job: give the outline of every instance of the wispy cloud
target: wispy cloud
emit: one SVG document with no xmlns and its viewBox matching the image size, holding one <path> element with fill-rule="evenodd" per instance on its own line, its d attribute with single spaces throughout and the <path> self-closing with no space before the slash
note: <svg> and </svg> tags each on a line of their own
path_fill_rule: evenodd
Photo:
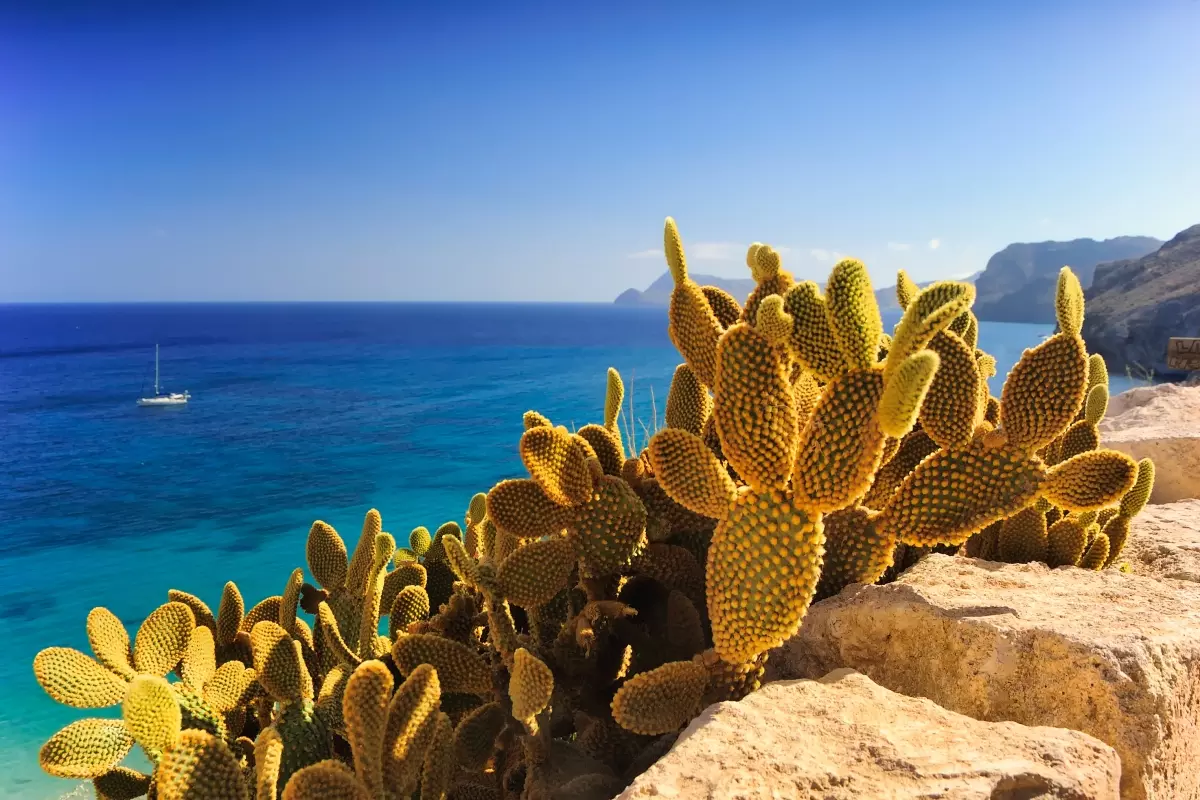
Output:
<svg viewBox="0 0 1200 800">
<path fill-rule="evenodd" d="M 911 250 L 911 246 L 909 243 L 893 242 L 888 242 L 886 247 L 890 250 L 899 252 Z"/>
<path fill-rule="evenodd" d="M 662 248 L 652 248 L 628 254 L 626 258 L 633 259 L 641 259 L 660 258 L 665 257 Z"/>
<path fill-rule="evenodd" d="M 847 256 L 843 253 L 820 248 L 813 248 L 809 250 L 809 255 L 818 261 L 827 263 L 839 261 Z"/>
<path fill-rule="evenodd" d="M 698 242 L 690 245 L 685 245 L 685 252 L 689 259 L 695 260 L 718 261 L 743 260 L 748 246 L 730 242 Z"/>
<path fill-rule="evenodd" d="M 929 241 L 928 246 L 930 250 L 936 250 L 940 247 L 941 243 L 940 239 L 934 238 Z"/>
</svg>

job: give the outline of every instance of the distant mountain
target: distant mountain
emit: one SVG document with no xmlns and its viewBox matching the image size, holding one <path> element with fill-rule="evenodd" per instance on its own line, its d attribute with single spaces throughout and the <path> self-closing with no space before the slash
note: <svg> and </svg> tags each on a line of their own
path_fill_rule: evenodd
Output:
<svg viewBox="0 0 1200 800">
<path fill-rule="evenodd" d="M 1103 355 L 1111 371 L 1118 372 L 1130 368 L 1139 376 L 1143 370 L 1153 370 L 1156 376 L 1175 377 L 1165 365 L 1168 341 L 1172 337 L 1200 337 L 1200 228 L 1199 224 L 1182 231 L 1156 251 L 1142 257 L 1103 264 L 1096 268 L 1093 282 L 1087 292 L 1083 333 L 1089 350 Z"/>
<path fill-rule="evenodd" d="M 1086 238 L 1063 242 L 1018 243 L 1009 245 L 992 256 L 976 282 L 977 295 L 974 307 L 975 314 L 982 320 L 1034 323 L 1052 323 L 1054 319 L 1054 296 L 1057 276 L 1062 266 L 1070 266 L 1086 289 L 1092 282 L 1097 265 L 1109 261 L 1139 258 L 1158 249 L 1164 243 L 1152 237 L 1125 236 L 1101 241 Z"/>
<path fill-rule="evenodd" d="M 643 291 L 628 289 L 616 298 L 615 303 L 621 305 L 668 306 L 674 285 L 670 272 L 666 271 Z M 756 285 L 752 278 L 734 279 L 693 273 L 690 277 L 701 286 L 710 285 L 725 290 L 742 303 L 754 289 Z"/>
<path fill-rule="evenodd" d="M 669 306 L 673 283 L 669 271 L 664 273 L 645 290 L 628 289 L 620 294 L 614 302 L 619 305 L 654 306 Z M 751 278 L 733 279 L 701 274 L 691 274 L 692 279 L 700 285 L 712 285 L 725 290 L 735 297 L 742 304 L 755 288 L 755 283 Z M 877 290 L 875 294 L 881 311 L 899 311 L 899 306 L 894 285 Z M 963 280 L 973 283 L 981 273 L 976 273 Z M 930 281 L 919 285 L 927 286 Z"/>
</svg>

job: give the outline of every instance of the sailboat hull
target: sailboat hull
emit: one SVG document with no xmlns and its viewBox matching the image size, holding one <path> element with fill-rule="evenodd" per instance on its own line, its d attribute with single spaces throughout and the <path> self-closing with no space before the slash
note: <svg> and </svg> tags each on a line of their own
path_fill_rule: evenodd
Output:
<svg viewBox="0 0 1200 800">
<path fill-rule="evenodd" d="M 167 406 L 182 405 L 186 404 L 189 398 L 185 395 L 172 394 L 167 396 L 161 396 L 146 398 L 140 398 L 137 402 L 137 406 Z"/>
</svg>

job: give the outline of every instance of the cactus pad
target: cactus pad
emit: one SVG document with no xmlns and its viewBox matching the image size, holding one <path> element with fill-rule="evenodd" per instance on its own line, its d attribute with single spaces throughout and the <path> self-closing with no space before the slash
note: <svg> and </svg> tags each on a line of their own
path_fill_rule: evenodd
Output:
<svg viewBox="0 0 1200 800">
<path fill-rule="evenodd" d="M 642 673 L 630 679 L 618 690 L 612 702 L 613 718 L 625 729 L 642 735 L 657 735 L 671 732 L 685 725 L 698 710 L 708 684 L 708 672 L 702 665 L 689 661 L 668 663 L 648 672 Z"/>
</svg>

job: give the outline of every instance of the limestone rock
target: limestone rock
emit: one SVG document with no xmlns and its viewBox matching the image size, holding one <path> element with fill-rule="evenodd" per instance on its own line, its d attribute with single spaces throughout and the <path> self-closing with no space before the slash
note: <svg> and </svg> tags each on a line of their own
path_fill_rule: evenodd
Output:
<svg viewBox="0 0 1200 800">
<path fill-rule="evenodd" d="M 1200 500 L 1189 500 L 1167 504 L 1146 506 L 1133 521 L 1129 538 L 1119 560 L 1128 563 L 1132 573 L 1170 580 L 1182 580 L 1200 583 Z"/>
<path fill-rule="evenodd" d="M 1099 425 L 1103 445 L 1124 452 L 1137 459 L 1149 457 L 1155 462 L 1156 481 L 1150 502 L 1155 504 L 1168 503 L 1190 498 L 1200 498 L 1200 386 L 1184 386 L 1173 384 L 1161 384 L 1156 386 L 1131 389 L 1112 398 L 1106 418 Z"/>
<path fill-rule="evenodd" d="M 815 677 L 840 667 L 853 667 L 897 693 L 929 698 L 948 709 L 982 720 L 1005 720 L 1081 730 L 1113 746 L 1122 760 L 1122 797 L 1193 800 L 1200 795 L 1200 586 L 1182 581 L 1161 581 L 1112 569 L 1096 572 L 1066 566 L 1052 571 L 1043 564 L 1001 564 L 935 554 L 924 559 L 895 582 L 881 586 L 853 586 L 811 608 L 797 637 L 770 655 L 773 677 Z"/>
<path fill-rule="evenodd" d="M 729 800 L 736 798 L 818 798 L 822 800 L 936 798 L 1013 800 L 1037 797 L 1076 798 L 1117 798 L 1119 762 L 1112 748 L 1077 731 L 972 720 L 946 710 L 927 700 L 897 695 L 852 670 L 838 670 L 816 681 L 792 681 L 769 684 L 740 702 L 724 702 L 710 707 L 681 734 L 672 750 L 619 795 L 619 800 L 658 798 Z"/>
</svg>

